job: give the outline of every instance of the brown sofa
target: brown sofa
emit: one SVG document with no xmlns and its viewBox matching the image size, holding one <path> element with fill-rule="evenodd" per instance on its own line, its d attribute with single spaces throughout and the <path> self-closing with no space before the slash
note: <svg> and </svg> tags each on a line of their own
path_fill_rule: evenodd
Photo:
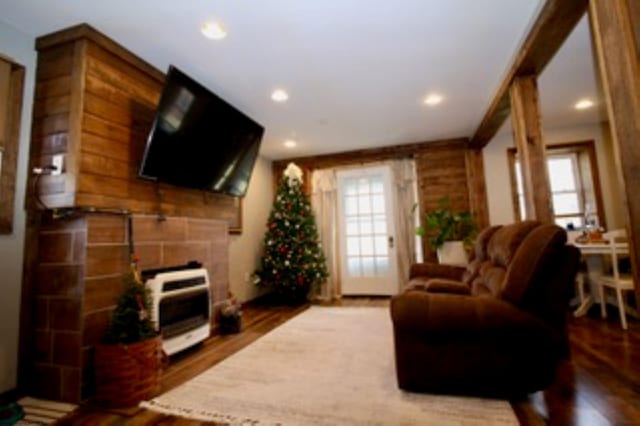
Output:
<svg viewBox="0 0 640 426">
<path fill-rule="evenodd" d="M 406 291 L 392 299 L 391 309 L 394 331 L 397 376 L 399 387 L 411 391 L 504 397 L 518 396 L 545 388 L 553 381 L 558 360 L 569 357 L 565 320 L 568 303 L 579 261 L 579 252 L 575 247 L 566 245 L 566 233 L 558 226 L 531 221 L 487 228 L 478 237 L 470 264 L 465 268 L 425 263 L 412 265 L 410 285 Z"/>
</svg>

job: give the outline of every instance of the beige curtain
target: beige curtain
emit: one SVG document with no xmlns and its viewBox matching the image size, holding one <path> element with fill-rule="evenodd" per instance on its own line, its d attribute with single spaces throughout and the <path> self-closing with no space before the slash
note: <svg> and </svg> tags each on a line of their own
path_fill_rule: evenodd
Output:
<svg viewBox="0 0 640 426">
<path fill-rule="evenodd" d="M 319 237 L 326 258 L 329 275 L 328 279 L 322 286 L 315 298 L 322 300 L 332 300 L 341 297 L 340 282 L 337 233 L 338 229 L 337 218 L 337 187 L 335 169 L 325 169 L 323 170 L 316 170 L 312 172 L 311 180 L 312 184 L 311 193 L 311 203 L 314 213 L 318 229 Z"/>
<path fill-rule="evenodd" d="M 417 190 L 415 160 L 411 159 L 404 159 L 389 162 L 392 172 L 393 186 L 397 208 L 395 216 L 396 226 L 396 247 L 398 270 L 398 277 L 401 291 L 405 288 L 407 284 L 409 276 L 409 270 L 412 263 L 416 261 L 416 237 L 415 230 L 417 216 L 413 212 L 413 208 L 417 201 Z"/>
</svg>

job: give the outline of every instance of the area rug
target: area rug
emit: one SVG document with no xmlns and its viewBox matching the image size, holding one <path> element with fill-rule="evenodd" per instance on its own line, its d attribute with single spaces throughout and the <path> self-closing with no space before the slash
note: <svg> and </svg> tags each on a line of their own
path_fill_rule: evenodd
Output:
<svg viewBox="0 0 640 426">
<path fill-rule="evenodd" d="M 142 407 L 162 413 L 234 425 L 252 424 L 313 425 L 512 425 L 518 422 L 507 401 L 408 393 L 398 389 L 395 374 L 392 327 L 388 308 L 368 307 L 312 307 L 242 350 L 186 383 L 150 401 L 141 403 Z"/>
</svg>

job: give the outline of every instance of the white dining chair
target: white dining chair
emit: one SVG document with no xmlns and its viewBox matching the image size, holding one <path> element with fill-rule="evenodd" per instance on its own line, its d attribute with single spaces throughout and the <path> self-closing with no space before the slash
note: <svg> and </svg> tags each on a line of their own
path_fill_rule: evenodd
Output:
<svg viewBox="0 0 640 426">
<path fill-rule="evenodd" d="M 601 305 L 601 312 L 602 318 L 606 318 L 606 300 L 604 296 L 604 287 L 615 288 L 622 329 L 627 330 L 627 324 L 624 300 L 622 296 L 622 291 L 630 290 L 634 290 L 634 284 L 631 276 L 620 274 L 618 252 L 616 243 L 626 240 L 626 230 L 613 230 L 602 235 L 609 243 L 612 267 L 612 275 L 603 274 L 598 281 L 599 287 L 599 293 Z"/>
</svg>

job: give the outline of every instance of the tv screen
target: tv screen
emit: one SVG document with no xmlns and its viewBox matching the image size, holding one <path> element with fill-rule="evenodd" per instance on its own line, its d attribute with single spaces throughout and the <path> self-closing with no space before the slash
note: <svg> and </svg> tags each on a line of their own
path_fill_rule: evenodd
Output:
<svg viewBox="0 0 640 426">
<path fill-rule="evenodd" d="M 153 125 L 148 138 L 144 156 L 140 170 L 140 176 L 179 186 L 239 196 L 245 195 L 264 131 L 263 127 L 173 66 L 170 66 Z"/>
</svg>

